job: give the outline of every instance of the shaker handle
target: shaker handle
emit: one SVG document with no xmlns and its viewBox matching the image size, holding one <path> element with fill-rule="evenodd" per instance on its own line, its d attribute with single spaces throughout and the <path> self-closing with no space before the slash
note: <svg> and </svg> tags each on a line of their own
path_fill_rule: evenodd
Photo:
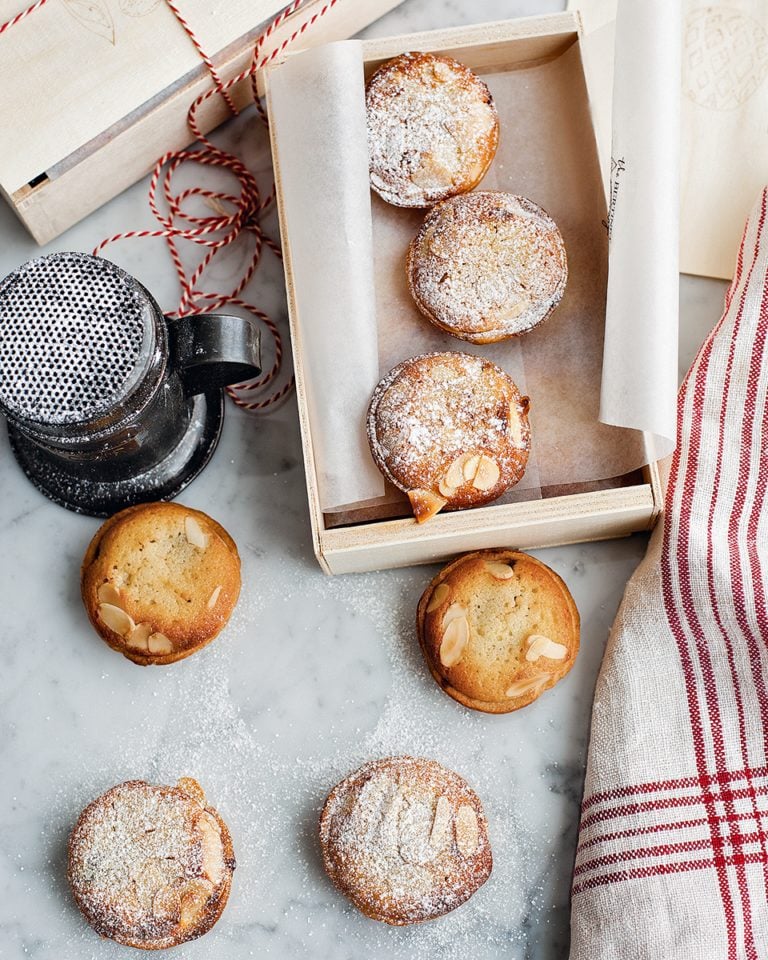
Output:
<svg viewBox="0 0 768 960">
<path fill-rule="evenodd" d="M 261 371 L 260 346 L 260 332 L 252 320 L 233 315 L 213 313 L 189 315 L 179 318 L 166 318 L 168 328 L 171 363 L 177 370 L 188 394 L 193 395 L 224 387 L 257 377 Z"/>
</svg>

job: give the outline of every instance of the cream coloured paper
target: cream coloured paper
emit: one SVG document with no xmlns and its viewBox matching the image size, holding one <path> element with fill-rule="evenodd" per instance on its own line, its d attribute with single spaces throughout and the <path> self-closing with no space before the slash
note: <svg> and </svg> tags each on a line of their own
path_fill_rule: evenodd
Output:
<svg viewBox="0 0 768 960">
<path fill-rule="evenodd" d="M 732 278 L 744 220 L 753 200 L 768 178 L 768 4 L 763 0 L 682 0 L 681 192 L 680 199 L 680 270 L 685 273 L 728 279 Z M 613 45 L 617 0 L 569 0 L 569 9 L 578 9 L 584 19 L 586 58 L 598 127 L 610 130 L 613 64 Z"/>
<path fill-rule="evenodd" d="M 677 343 L 678 320 L 679 100 L 680 0 L 620 0 L 616 24 L 609 217 L 610 227 L 608 287 L 602 393 L 600 420 L 614 425 L 645 430 L 654 437 L 654 459 L 662 459 L 674 450 L 676 429 Z"/>
<path fill-rule="evenodd" d="M 283 184 L 282 222 L 292 224 L 290 235 L 291 258 L 302 349 L 308 358 L 307 387 L 321 503 L 325 509 L 382 495 L 384 480 L 371 461 L 364 433 L 364 418 L 370 396 L 378 380 L 378 368 L 365 108 L 360 92 L 364 82 L 359 42 L 337 42 L 294 57 L 272 73 L 270 81 L 270 110 L 280 121 L 273 130 Z"/>
<path fill-rule="evenodd" d="M 378 373 L 383 374 L 402 359 L 435 349 L 481 353 L 507 370 L 532 400 L 533 450 L 525 478 L 502 501 L 538 498 L 542 488 L 590 482 L 624 475 L 649 460 L 642 433 L 599 423 L 607 264 L 606 205 L 578 45 L 572 44 L 552 59 L 515 62 L 511 54 L 509 67 L 489 72 L 476 68 L 491 88 L 501 119 L 500 149 L 480 189 L 497 189 L 524 194 L 544 206 L 563 231 L 569 262 L 569 281 L 563 301 L 551 318 L 524 338 L 475 348 L 436 330 L 418 312 L 408 292 L 404 269 L 406 249 L 424 214 L 390 207 L 368 193 L 354 215 L 365 221 L 372 215 L 373 242 L 367 253 L 374 265 L 375 317 L 367 313 L 370 304 L 356 304 L 370 326 L 359 325 L 355 339 L 344 342 L 346 370 L 354 368 L 358 351 L 378 342 Z M 328 380 L 323 363 L 306 342 L 306 333 L 325 309 L 303 291 L 300 277 L 320 268 L 310 248 L 297 257 L 296 240 L 308 232 L 306 203 L 321 203 L 338 188 L 338 168 L 356 182 L 368 173 L 354 167 L 361 155 L 350 147 L 350 121 L 339 104 L 329 105 L 322 118 L 330 134 L 316 143 L 308 131 L 292 159 L 288 157 L 283 128 L 306 129 L 301 97 L 273 96 L 285 65 L 270 70 L 270 112 L 282 190 L 286 203 L 282 224 L 285 241 L 290 244 L 294 286 L 302 300 L 297 321 L 310 411 L 318 381 Z M 339 435 L 330 433 L 316 413 L 312 426 L 318 472 L 350 471 L 350 462 L 338 454 Z M 333 239 L 343 237 L 351 208 L 338 209 L 327 245 L 323 243 L 323 263 L 346 262 L 350 252 Z M 362 105 L 364 90 L 357 65 L 349 71 L 349 84 Z M 332 68 L 337 53 L 314 53 L 316 69 Z M 366 442 L 360 421 L 349 417 L 345 430 Z M 327 512 L 341 506 L 321 496 L 322 509 Z M 301 186 L 308 179 L 315 185 L 314 201 Z M 373 487 L 355 502 L 378 500 Z M 355 400 L 354 409 L 367 404 L 371 391 Z M 354 464 L 355 471 L 371 460 L 366 448 L 362 460 Z M 464 62 L 473 67 L 470 50 L 464 50 Z M 361 54 L 353 41 L 342 45 Z M 333 154 L 330 160 L 321 154 L 329 146 Z"/>
</svg>

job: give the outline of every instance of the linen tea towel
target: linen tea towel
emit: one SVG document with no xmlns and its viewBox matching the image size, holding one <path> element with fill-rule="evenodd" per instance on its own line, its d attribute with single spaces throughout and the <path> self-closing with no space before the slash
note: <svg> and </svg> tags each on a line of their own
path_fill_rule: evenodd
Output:
<svg viewBox="0 0 768 960">
<path fill-rule="evenodd" d="M 678 444 L 671 470 L 664 517 L 651 538 L 647 554 L 628 586 L 610 638 L 596 689 L 579 839 L 573 878 L 571 960 L 737 960 L 768 957 L 768 498 L 768 194 L 765 190 L 748 220 L 723 316 L 702 347 L 678 396 Z"/>
</svg>

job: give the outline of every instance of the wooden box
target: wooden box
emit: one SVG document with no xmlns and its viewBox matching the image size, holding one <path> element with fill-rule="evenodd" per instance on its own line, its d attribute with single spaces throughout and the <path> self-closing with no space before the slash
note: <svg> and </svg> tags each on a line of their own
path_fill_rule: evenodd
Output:
<svg viewBox="0 0 768 960">
<path fill-rule="evenodd" d="M 194 100 L 213 85 L 212 78 L 189 37 L 164 0 L 58 0 L 38 8 L 0 35 L 0 123 L 5 147 L 0 153 L 0 191 L 38 243 L 45 244 L 149 172 L 161 154 L 186 148 L 193 138 L 187 124 L 187 111 Z M 202 0 L 179 0 L 178 6 L 224 83 L 250 66 L 254 44 L 268 21 L 286 5 L 278 0 L 231 0 L 215 6 Z M 295 50 L 354 35 L 402 0 L 368 0 L 364 3 L 340 2 L 329 8 L 290 46 Z M 266 56 L 327 5 L 325 0 L 308 0 L 279 26 L 262 49 Z M 218 94 L 207 101 L 198 114 L 204 133 L 209 131 L 231 116 L 227 104 Z M 26 6 L 26 0 L 0 0 L 0 23 L 10 20 Z M 230 93 L 239 110 L 251 100 L 250 79 L 235 86 Z"/>
<path fill-rule="evenodd" d="M 298 402 L 314 550 L 321 566 L 327 573 L 348 573 L 441 561 L 463 551 L 504 546 L 531 548 L 620 537 L 654 527 L 663 501 L 658 465 L 653 462 L 628 474 L 607 480 L 542 488 L 540 498 L 439 514 L 421 526 L 411 517 L 342 524 L 322 511 L 318 488 L 318 476 L 306 380 L 305 334 L 297 306 L 297 292 L 292 261 L 291 225 L 287 223 L 275 116 L 271 116 L 272 142 L 280 216 Z M 383 61 L 408 50 L 434 51 L 452 56 L 479 72 L 527 68 L 555 61 L 569 51 L 577 50 L 583 98 L 589 99 L 580 56 L 581 24 L 577 14 L 567 13 L 362 42 L 366 77 Z M 587 119 L 595 176 L 602 178 L 587 104 L 584 114 Z M 601 202 L 594 211 L 595 224 L 606 218 L 604 181 L 596 190 Z M 270 73 L 265 77 L 268 109 L 272 110 Z M 458 340 L 452 349 L 463 349 Z"/>
</svg>

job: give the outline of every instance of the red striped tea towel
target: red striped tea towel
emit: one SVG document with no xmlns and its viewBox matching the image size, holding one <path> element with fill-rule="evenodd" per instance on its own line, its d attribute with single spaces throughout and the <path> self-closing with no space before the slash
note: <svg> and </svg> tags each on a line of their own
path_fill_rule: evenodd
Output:
<svg viewBox="0 0 768 960">
<path fill-rule="evenodd" d="M 723 316 L 702 347 L 681 388 L 678 400 L 678 443 L 667 492 L 665 516 L 652 537 L 646 556 L 628 586 L 612 632 L 596 688 L 585 790 L 573 881 L 571 960 L 737 960 L 768 957 L 768 500 L 768 238 L 766 189 L 748 220 Z"/>
</svg>

